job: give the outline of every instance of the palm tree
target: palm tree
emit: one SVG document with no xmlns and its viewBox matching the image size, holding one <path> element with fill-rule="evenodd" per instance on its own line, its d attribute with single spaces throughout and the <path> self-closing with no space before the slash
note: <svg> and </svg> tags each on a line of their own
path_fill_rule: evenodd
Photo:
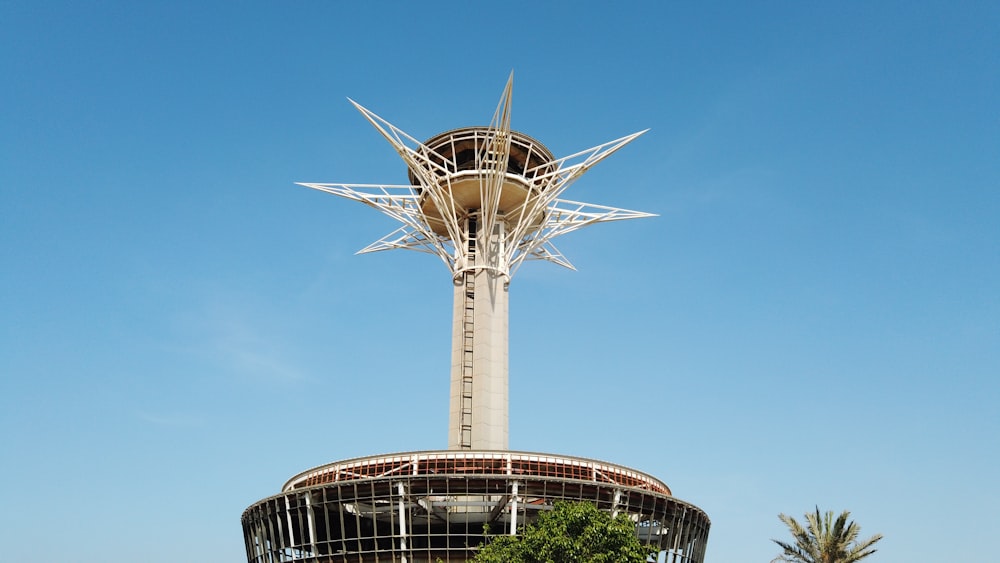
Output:
<svg viewBox="0 0 1000 563">
<path fill-rule="evenodd" d="M 834 522 L 833 511 L 828 511 L 822 517 L 817 506 L 815 513 L 805 513 L 806 524 L 804 528 L 793 518 L 784 514 L 779 514 L 779 519 L 787 525 L 795 541 L 791 544 L 772 539 L 785 551 L 771 562 L 812 563 L 854 563 L 876 552 L 874 545 L 883 537 L 880 533 L 858 542 L 860 527 L 852 521 L 848 521 L 851 512 L 844 510 Z"/>
</svg>

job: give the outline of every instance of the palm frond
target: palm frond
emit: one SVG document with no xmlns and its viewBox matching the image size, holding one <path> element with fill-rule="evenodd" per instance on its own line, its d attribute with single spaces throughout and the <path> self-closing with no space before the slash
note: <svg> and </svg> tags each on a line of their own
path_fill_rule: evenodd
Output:
<svg viewBox="0 0 1000 563">
<path fill-rule="evenodd" d="M 833 511 L 821 513 L 817 506 L 814 512 L 806 513 L 804 525 L 784 513 L 779 514 L 779 518 L 788 528 L 794 540 L 791 544 L 777 540 L 772 540 L 782 549 L 782 553 L 771 562 L 802 563 L 855 563 L 877 551 L 873 545 L 883 538 L 880 533 L 858 542 L 860 527 L 850 519 L 850 512 L 845 510 L 835 520 Z"/>
</svg>

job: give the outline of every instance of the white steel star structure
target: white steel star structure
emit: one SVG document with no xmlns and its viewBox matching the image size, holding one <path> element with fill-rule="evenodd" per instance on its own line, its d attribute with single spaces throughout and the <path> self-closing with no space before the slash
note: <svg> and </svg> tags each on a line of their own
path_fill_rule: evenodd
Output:
<svg viewBox="0 0 1000 563">
<path fill-rule="evenodd" d="M 561 199 L 560 195 L 587 170 L 645 132 L 641 131 L 557 160 L 541 143 L 510 128 L 513 75 L 511 75 L 489 126 L 464 128 L 442 133 L 422 143 L 353 101 L 350 101 L 395 149 L 407 165 L 411 185 L 300 184 L 363 203 L 399 221 L 403 226 L 360 251 L 361 253 L 404 248 L 434 254 L 448 266 L 454 283 L 449 439 L 449 449 L 504 450 L 508 449 L 508 302 L 508 285 L 514 273 L 525 260 L 545 260 L 574 270 L 572 264 L 552 245 L 553 238 L 596 223 L 652 216 L 651 214 Z"/>
<path fill-rule="evenodd" d="M 544 146 L 510 128 L 513 77 L 511 73 L 489 127 L 469 128 L 467 135 L 475 149 L 474 160 L 465 167 L 453 138 L 442 144 L 422 143 L 353 100 L 349 100 L 395 149 L 410 171 L 411 185 L 298 183 L 303 186 L 333 194 L 368 205 L 402 223 L 401 227 L 361 250 L 357 254 L 396 249 L 414 250 L 435 255 L 445 263 L 457 283 L 462 273 L 474 269 L 489 269 L 501 275 L 507 283 L 525 260 L 544 260 L 575 270 L 574 265 L 551 243 L 554 238 L 593 224 L 654 216 L 654 214 L 562 199 L 560 195 L 586 171 L 647 131 L 643 130 L 561 158 L 552 160 Z M 475 228 L 470 234 L 467 223 L 470 216 L 475 216 L 481 233 L 499 234 L 490 244 L 470 250 L 469 239 L 476 236 Z M 512 139 L 518 152 L 525 162 L 512 162 Z M 521 185 L 521 197 L 506 197 L 514 185 Z M 474 207 L 468 207 L 471 180 L 479 190 L 471 195 Z"/>
</svg>

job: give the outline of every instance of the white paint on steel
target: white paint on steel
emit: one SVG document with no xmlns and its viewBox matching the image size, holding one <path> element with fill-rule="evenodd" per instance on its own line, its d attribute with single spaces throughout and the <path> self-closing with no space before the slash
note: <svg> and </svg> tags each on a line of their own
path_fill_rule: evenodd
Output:
<svg viewBox="0 0 1000 563">
<path fill-rule="evenodd" d="M 400 532 L 400 539 L 401 559 L 402 563 L 407 563 L 407 549 L 406 538 L 407 536 L 405 502 L 406 490 L 403 482 L 397 483 L 399 499 L 398 500 L 398 512 Z"/>
<path fill-rule="evenodd" d="M 513 481 L 512 485 L 510 510 L 511 514 L 510 518 L 509 535 L 516 535 L 517 531 L 517 517 L 518 495 L 518 481 Z"/>
<path fill-rule="evenodd" d="M 359 253 L 396 249 L 416 250 L 437 255 L 455 276 L 468 264 L 468 248 L 463 243 L 465 210 L 458 209 L 450 187 L 461 176 L 468 176 L 468 171 L 453 172 L 438 163 L 446 158 L 351 99 L 353 104 L 393 147 L 419 181 L 417 185 L 299 183 L 304 186 L 363 203 L 399 221 L 403 226 L 363 249 Z M 525 260 L 545 260 L 573 269 L 572 264 L 550 243 L 554 238 L 593 224 L 654 216 L 654 214 L 561 199 L 560 195 L 585 172 L 648 130 L 643 130 L 533 168 L 530 183 L 537 188 L 537 197 L 527 197 L 516 214 L 521 220 L 508 226 L 497 254 L 479 266 L 495 268 L 509 278 Z M 510 107 L 513 79 L 511 75 L 483 143 L 491 147 L 493 157 L 482 161 L 484 168 L 479 170 L 481 202 L 478 219 L 488 233 L 498 221 L 503 221 L 498 204 L 505 181 L 528 182 L 524 177 L 507 172 L 512 134 L 510 127 Z M 420 204 L 421 193 L 430 199 L 438 210 L 451 210 L 429 218 Z M 447 235 L 437 234 L 430 223 L 443 221 Z"/>
</svg>

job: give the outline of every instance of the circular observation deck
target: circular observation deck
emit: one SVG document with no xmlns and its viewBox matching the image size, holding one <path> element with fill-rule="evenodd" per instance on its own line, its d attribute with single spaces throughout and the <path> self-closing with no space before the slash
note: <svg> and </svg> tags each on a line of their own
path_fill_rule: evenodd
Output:
<svg viewBox="0 0 1000 563">
<path fill-rule="evenodd" d="M 357 458 L 324 465 L 296 475 L 285 484 L 281 494 L 257 502 L 243 513 L 242 521 L 249 563 L 280 561 L 331 562 L 397 561 L 420 562 L 454 562 L 471 560 L 478 547 L 494 535 L 508 534 L 533 521 L 541 511 L 551 509 L 557 501 L 586 501 L 615 514 L 625 513 L 635 522 L 637 535 L 643 542 L 657 546 L 671 563 L 702 563 L 711 521 L 701 509 L 673 497 L 665 483 L 647 474 L 615 464 L 570 456 L 504 451 L 447 450 L 403 453 Z"/>
<path fill-rule="evenodd" d="M 441 196 L 437 201 L 420 188 L 420 206 L 435 233 L 448 236 L 443 220 L 441 207 L 463 218 L 482 208 L 483 186 L 493 174 L 503 174 L 498 201 L 498 210 L 511 221 L 520 221 L 532 198 L 539 194 L 551 176 L 558 168 L 550 151 L 538 141 L 522 133 L 511 131 L 510 147 L 505 168 L 498 170 L 498 162 L 502 156 L 502 147 L 497 147 L 496 130 L 486 127 L 468 127 L 444 132 L 422 143 L 432 150 L 429 158 L 432 162 L 427 171 L 408 170 L 409 182 L 416 186 L 436 185 Z M 540 216 L 526 218 L 534 223 L 540 223 Z"/>
</svg>

